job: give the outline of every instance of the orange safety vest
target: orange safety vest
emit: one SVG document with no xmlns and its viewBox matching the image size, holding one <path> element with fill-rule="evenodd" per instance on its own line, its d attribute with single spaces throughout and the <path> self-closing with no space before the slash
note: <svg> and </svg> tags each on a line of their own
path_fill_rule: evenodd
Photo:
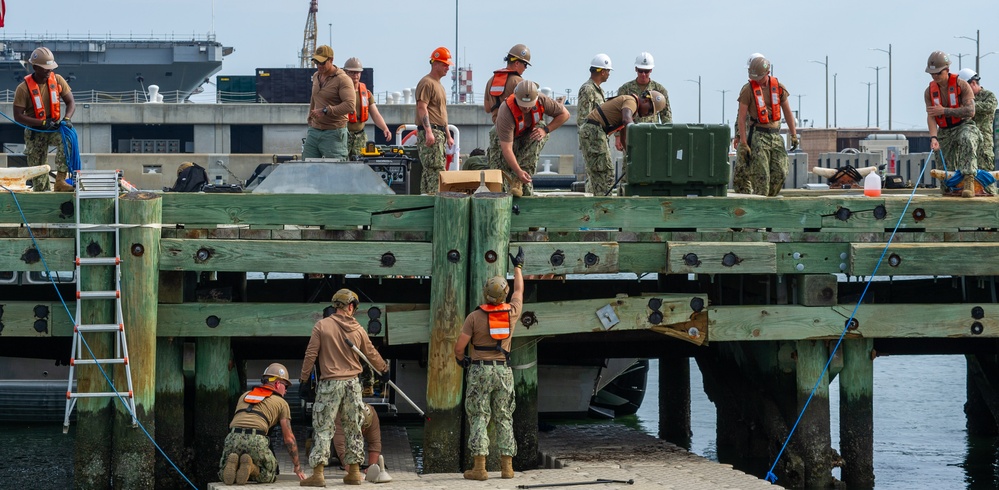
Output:
<svg viewBox="0 0 999 490">
<path fill-rule="evenodd" d="M 931 82 L 929 88 L 931 100 L 933 104 L 942 106 L 948 108 L 955 108 L 961 106 L 959 101 L 961 93 L 960 87 L 957 83 L 958 76 L 950 73 L 947 85 L 947 97 L 945 101 L 942 101 L 939 86 L 936 82 Z M 941 128 L 947 128 L 959 124 L 963 121 L 961 118 L 945 116 L 935 116 L 936 124 Z"/>
<path fill-rule="evenodd" d="M 358 90 L 359 88 L 360 114 L 359 118 L 355 112 L 351 112 L 348 116 L 348 123 L 366 122 L 368 119 L 368 109 L 370 92 L 368 92 L 364 83 L 359 83 Z"/>
<path fill-rule="evenodd" d="M 243 409 L 237 410 L 237 412 L 247 412 L 259 416 L 264 419 L 269 426 L 271 422 L 261 411 L 252 409 L 255 405 L 262 402 L 269 397 L 274 394 L 273 389 L 265 386 L 259 386 L 252 389 L 242 400 L 249 404 L 249 406 Z"/>
<path fill-rule="evenodd" d="M 56 80 L 55 74 L 50 72 L 46 82 L 50 98 L 50 107 L 48 108 L 49 118 L 59 120 L 60 116 L 61 87 Z M 33 75 L 26 75 L 25 81 L 30 94 L 36 119 L 46 120 L 46 108 L 42 105 L 41 91 L 39 86 L 35 81 Z"/>
<path fill-rule="evenodd" d="M 503 100 L 499 98 L 503 95 L 509 75 L 518 73 L 516 70 L 501 69 L 495 71 L 488 92 L 492 96 L 496 98 L 496 103 L 492 106 L 492 111 L 494 111 L 500 106 Z"/>
<path fill-rule="evenodd" d="M 509 338 L 512 330 L 511 309 L 511 305 L 507 303 L 502 303 L 497 305 L 483 304 L 478 308 L 487 313 L 488 317 L 490 332 L 490 336 L 495 340 L 500 341 Z"/>
<path fill-rule="evenodd" d="M 780 120 L 780 100 L 781 92 L 777 77 L 769 76 L 770 99 L 771 99 L 769 106 L 766 102 L 760 84 L 753 80 L 750 80 L 751 87 L 756 101 L 757 117 L 757 121 L 762 124 L 766 124 L 772 122 L 776 122 Z M 770 108 L 769 114 L 765 109 Z"/>
<path fill-rule="evenodd" d="M 541 120 L 544 114 L 544 110 L 539 99 L 529 112 L 529 118 L 526 118 L 522 109 L 516 102 L 516 96 L 512 93 L 506 100 L 507 106 L 515 119 L 516 124 L 515 129 L 515 136 L 520 136 L 532 128 Z"/>
</svg>

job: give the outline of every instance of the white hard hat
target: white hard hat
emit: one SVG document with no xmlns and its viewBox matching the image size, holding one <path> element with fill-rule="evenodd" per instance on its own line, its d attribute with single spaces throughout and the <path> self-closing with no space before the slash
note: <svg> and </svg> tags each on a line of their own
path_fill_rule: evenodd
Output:
<svg viewBox="0 0 999 490">
<path fill-rule="evenodd" d="M 748 69 L 750 65 L 753 60 L 757 58 L 762 58 L 766 57 L 762 54 L 757 52 L 758 53 L 752 53 L 747 60 L 746 67 Z"/>
<path fill-rule="evenodd" d="M 970 83 L 971 81 L 981 79 L 978 75 L 973 69 L 969 68 L 964 68 L 966 69 L 962 69 L 958 72 L 958 76 L 960 79 Z"/>
<path fill-rule="evenodd" d="M 654 58 L 650 53 L 646 52 L 641 52 L 636 58 L 635 63 L 635 67 L 639 69 L 643 69 L 650 70 L 654 68 Z"/>
<path fill-rule="evenodd" d="M 591 62 L 591 67 L 609 70 L 613 70 L 611 60 L 608 55 L 601 53 L 593 58 Z"/>
</svg>

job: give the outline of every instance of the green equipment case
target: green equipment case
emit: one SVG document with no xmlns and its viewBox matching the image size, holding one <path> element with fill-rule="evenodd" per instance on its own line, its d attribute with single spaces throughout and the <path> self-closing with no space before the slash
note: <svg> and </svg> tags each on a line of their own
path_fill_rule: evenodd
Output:
<svg viewBox="0 0 999 490">
<path fill-rule="evenodd" d="M 731 139 L 729 126 L 718 124 L 654 124 L 643 123 L 628 125 L 627 130 L 626 165 L 627 185 L 622 187 L 622 195 L 665 196 L 726 196 L 730 173 L 728 154 Z"/>
</svg>

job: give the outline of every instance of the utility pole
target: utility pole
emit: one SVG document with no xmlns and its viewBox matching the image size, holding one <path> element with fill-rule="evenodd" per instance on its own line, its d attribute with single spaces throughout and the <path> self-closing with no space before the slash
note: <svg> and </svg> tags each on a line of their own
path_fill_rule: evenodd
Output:
<svg viewBox="0 0 999 490">
<path fill-rule="evenodd" d="M 870 128 L 870 104 L 871 100 L 870 93 L 870 86 L 875 82 L 861 82 L 861 84 L 866 84 L 868 89 L 867 94 L 867 127 Z"/>
<path fill-rule="evenodd" d="M 698 87 L 698 123 L 701 124 L 701 76 L 699 75 L 697 80 L 687 79 L 686 81 L 697 83 Z"/>
<path fill-rule="evenodd" d="M 721 123 L 724 124 L 725 122 L 725 94 L 730 90 L 716 90 L 716 91 L 721 93 L 722 95 L 722 114 Z"/>
<path fill-rule="evenodd" d="M 888 67 L 889 73 L 889 100 L 888 123 L 888 130 L 890 131 L 892 128 L 892 46 L 893 45 L 889 44 L 888 50 L 877 48 L 870 48 L 870 49 L 883 52 L 888 54 L 889 63 Z"/>
<path fill-rule="evenodd" d="M 970 40 L 975 42 L 976 46 L 975 69 L 976 73 L 978 73 L 980 68 L 980 30 L 976 30 L 976 37 L 972 38 L 967 36 L 953 36 L 956 38 L 960 38 Z M 960 64 L 960 57 L 959 62 Z"/>
<path fill-rule="evenodd" d="M 880 130 L 880 98 L 879 71 L 885 67 L 875 66 L 877 67 L 868 67 L 872 69 L 875 69 L 876 73 L 876 110 L 876 125 Z"/>
<path fill-rule="evenodd" d="M 810 60 L 810 62 L 816 63 L 824 65 L 825 69 L 825 125 L 828 130 L 829 126 L 829 117 L 828 119 L 829 111 L 829 77 L 828 56 L 825 56 L 825 61 Z"/>
</svg>

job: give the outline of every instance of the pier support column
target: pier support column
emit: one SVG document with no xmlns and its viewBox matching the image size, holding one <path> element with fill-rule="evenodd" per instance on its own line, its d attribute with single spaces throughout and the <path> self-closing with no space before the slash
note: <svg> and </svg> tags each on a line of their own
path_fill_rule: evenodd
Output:
<svg viewBox="0 0 999 490">
<path fill-rule="evenodd" d="M 850 489 L 868 489 L 874 487 L 873 455 L 873 339 L 845 339 L 842 344 L 843 354 L 843 367 L 839 374 L 840 392 L 840 451 L 844 461 L 844 465 L 841 471 L 842 479 Z"/>
<path fill-rule="evenodd" d="M 423 472 L 428 473 L 453 473 L 461 471 L 461 455 L 465 448 L 462 436 L 463 422 L 462 387 L 464 372 L 454 361 L 454 346 L 467 312 L 469 248 L 470 197 L 459 193 L 438 193 L 435 200 L 434 226 L 432 248 L 433 253 L 430 308 L 431 316 L 426 399 L 428 419 L 425 423 Z"/>
<path fill-rule="evenodd" d="M 831 457 L 830 414 L 827 374 L 820 380 L 825 365 L 828 359 L 828 349 L 825 341 L 802 340 L 796 342 L 797 412 L 802 414 L 793 438 L 793 447 L 799 448 L 798 453 L 803 463 L 805 488 L 825 488 L 831 486 Z M 819 381 L 806 410 L 802 413 L 806 403 L 817 380 Z"/>
<path fill-rule="evenodd" d="M 137 420 L 147 431 L 132 427 L 132 416 L 122 403 L 115 403 L 114 432 L 112 452 L 114 484 L 125 488 L 152 488 L 155 483 L 155 449 L 145 434 L 155 437 L 154 409 L 155 403 L 158 277 L 160 238 L 160 224 L 162 213 L 162 199 L 155 193 L 130 193 L 120 200 L 121 223 L 151 225 L 147 227 L 125 228 L 121 231 L 120 250 L 122 278 L 122 311 L 128 347 L 128 365 L 131 374 Z M 127 386 L 125 369 L 117 369 L 115 379 L 116 386 Z"/>
<path fill-rule="evenodd" d="M 229 337 L 203 337 L 196 340 L 195 365 L 194 430 L 195 431 L 194 444 L 195 476 L 194 483 L 202 487 L 218 479 L 219 462 L 232 413 L 230 406 L 230 364 L 232 356 Z"/>
<path fill-rule="evenodd" d="M 154 410 L 156 433 L 156 442 L 184 474 L 190 474 L 190 454 L 185 443 L 185 422 L 183 356 L 183 343 L 181 339 L 169 337 L 157 339 L 156 356 L 156 372 L 155 399 L 157 404 Z M 155 466 L 156 480 L 154 488 L 164 490 L 183 488 L 186 484 L 183 479 L 164 457 L 157 452 Z"/>
<path fill-rule="evenodd" d="M 537 338 L 515 338 L 512 342 L 511 362 L 514 377 L 516 408 L 514 415 L 513 426 L 518 446 L 516 455 L 513 460 L 514 470 L 523 471 L 537 468 L 539 459 L 538 430 L 538 397 Z"/>
<path fill-rule="evenodd" d="M 113 404 L 119 404 L 119 400 L 109 397 L 79 398 L 76 404 L 76 427 L 74 469 L 74 486 L 80 489 L 102 489 L 111 488 L 112 474 L 111 453 Z M 114 222 L 114 202 L 110 199 L 91 199 L 81 201 L 79 210 L 81 223 L 105 224 Z M 88 266 L 81 271 L 81 277 L 77 278 L 83 290 L 114 290 L 114 266 Z M 88 300 L 82 303 L 81 324 L 115 324 L 115 311 L 114 302 L 110 300 Z M 83 257 L 114 257 L 114 241 L 111 233 L 82 233 L 80 247 Z M 84 365 L 76 367 L 78 392 L 108 392 L 113 390 L 97 366 Z M 83 336 L 95 358 L 106 359 L 113 355 L 112 338 L 111 333 L 88 333 Z M 111 365 L 103 365 L 109 380 L 114 380 L 114 370 Z M 84 357 L 91 358 L 84 346 Z"/>
<path fill-rule="evenodd" d="M 689 450 L 692 436 L 691 421 L 690 361 L 687 357 L 670 356 L 659 359 L 658 364 L 659 394 L 659 438 L 670 442 Z"/>
</svg>

